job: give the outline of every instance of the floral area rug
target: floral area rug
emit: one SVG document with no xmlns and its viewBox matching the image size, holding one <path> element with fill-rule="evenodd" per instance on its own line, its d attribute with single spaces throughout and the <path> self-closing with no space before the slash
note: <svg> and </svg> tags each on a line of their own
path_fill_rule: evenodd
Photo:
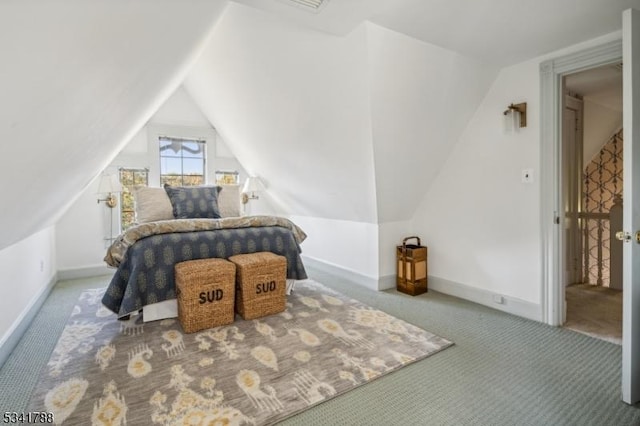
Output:
<svg viewBox="0 0 640 426">
<path fill-rule="evenodd" d="M 450 346 L 452 342 L 335 292 L 312 280 L 297 283 L 294 293 L 288 297 L 286 312 L 246 322 L 237 316 L 233 324 L 185 335 L 177 319 L 172 319 L 143 323 L 140 316 L 121 322 L 99 302 L 105 289 L 85 291 L 79 299 L 32 396 L 29 410 L 53 412 L 56 424 L 73 425 L 174 425 L 178 424 L 201 425 L 217 424 L 258 425 L 274 423 Z"/>
</svg>

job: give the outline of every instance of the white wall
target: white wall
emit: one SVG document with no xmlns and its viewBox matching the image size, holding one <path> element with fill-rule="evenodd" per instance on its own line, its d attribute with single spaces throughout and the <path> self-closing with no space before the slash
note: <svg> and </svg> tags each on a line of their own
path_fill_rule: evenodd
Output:
<svg viewBox="0 0 640 426">
<path fill-rule="evenodd" d="M 535 60 L 503 69 L 468 125 L 455 148 L 413 218 L 416 227 L 429 243 L 429 271 L 431 275 L 536 303 L 540 301 L 541 262 L 540 257 L 540 186 L 536 173 L 539 169 L 539 61 Z M 514 134 L 504 134 L 502 128 L 502 113 L 511 102 L 527 102 L 527 127 Z M 526 184 L 521 183 L 521 171 L 524 167 L 534 170 L 534 183 Z"/>
<path fill-rule="evenodd" d="M 108 208 L 104 202 L 98 203 L 97 199 L 105 197 L 97 194 L 100 178 L 97 178 L 86 188 L 55 225 L 56 233 L 57 263 L 56 267 L 62 278 L 73 277 L 64 275 L 71 271 L 84 269 L 96 273 L 107 273 L 108 269 L 103 260 L 110 242 L 104 238 L 110 238 L 111 229 L 109 224 L 113 212 L 114 235 L 119 234 L 119 205 L 112 209 Z M 113 173 L 118 172 L 114 167 L 108 170 Z"/>
<path fill-rule="evenodd" d="M 149 185 L 159 187 L 159 154 L 157 138 L 158 134 L 189 137 L 204 137 L 207 141 L 207 181 L 212 184 L 215 178 L 214 171 L 218 169 L 240 171 L 241 181 L 246 179 L 247 174 L 238 161 L 229 154 L 229 150 L 183 89 L 179 88 L 162 106 L 144 127 L 138 132 L 105 170 L 108 173 L 117 173 L 119 167 L 149 168 Z M 103 203 L 97 204 L 99 178 L 93 181 L 59 220 L 56 225 L 58 258 L 57 265 L 62 277 L 69 277 L 110 272 L 103 260 L 109 243 L 104 237 L 110 237 L 110 219 L 113 211 L 114 237 L 119 234 L 119 205 L 112 210 Z M 268 209 L 268 200 L 261 200 L 264 209 Z M 223 156 L 218 156 L 219 151 Z"/>
<path fill-rule="evenodd" d="M 7 349 L 5 345 L 10 337 L 17 338 L 10 334 L 17 328 L 21 326 L 21 322 L 28 313 L 32 305 L 36 303 L 40 296 L 46 294 L 54 283 L 56 267 L 55 232 L 54 227 L 49 227 L 34 234 L 19 242 L 0 251 L 0 269 L 2 276 L 0 283 L 0 355 Z M 0 356 L 0 366 L 3 361 Z"/>
<path fill-rule="evenodd" d="M 365 223 L 304 216 L 290 216 L 291 220 L 303 229 L 307 235 L 307 239 L 302 243 L 302 252 L 303 256 L 329 264 L 352 274 L 357 278 L 363 278 L 360 282 L 375 290 L 378 290 L 378 232 L 377 225 Z"/>
<path fill-rule="evenodd" d="M 446 160 L 438 176 L 424 197 L 412 220 L 414 227 L 429 243 L 429 271 L 431 276 L 462 286 L 476 295 L 494 293 L 519 301 L 529 309 L 541 304 L 541 282 L 540 155 L 540 123 L 539 119 L 540 99 L 540 63 L 552 57 L 565 54 L 619 37 L 617 33 L 503 69 L 468 124 L 452 153 Z M 511 103 L 527 102 L 527 127 L 516 133 L 505 134 L 502 128 L 502 112 Z M 534 183 L 521 183 L 521 173 L 524 168 L 533 170 Z"/>
<path fill-rule="evenodd" d="M 367 24 L 367 42 L 368 68 L 377 201 L 379 248 L 378 256 L 380 288 L 395 287 L 396 261 L 396 247 L 404 238 L 418 233 L 411 220 L 425 194 L 437 175 L 466 125 L 485 95 L 497 73 L 495 68 L 464 57 L 458 54 L 373 24 Z"/>
</svg>

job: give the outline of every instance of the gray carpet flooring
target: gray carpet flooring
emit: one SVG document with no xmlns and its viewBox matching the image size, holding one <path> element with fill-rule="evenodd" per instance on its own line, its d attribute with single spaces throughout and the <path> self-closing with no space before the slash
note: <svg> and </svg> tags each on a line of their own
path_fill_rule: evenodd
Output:
<svg viewBox="0 0 640 426">
<path fill-rule="evenodd" d="M 310 276 L 327 286 L 455 342 L 455 346 L 397 371 L 283 421 L 283 425 L 497 425 L 640 425 L 640 406 L 627 406 L 620 399 L 621 346 L 616 345 L 565 329 L 544 325 L 431 291 L 415 298 L 394 291 L 376 292 L 309 268 Z M 106 286 L 108 277 L 59 282 L 21 341 L 0 371 L 0 412 L 24 410 L 35 386 L 39 371 L 44 367 L 82 289 Z"/>
</svg>

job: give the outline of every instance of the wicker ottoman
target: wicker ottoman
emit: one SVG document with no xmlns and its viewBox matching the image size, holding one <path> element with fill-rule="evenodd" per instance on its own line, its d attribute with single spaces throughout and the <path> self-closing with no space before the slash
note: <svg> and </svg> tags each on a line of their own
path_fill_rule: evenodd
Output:
<svg viewBox="0 0 640 426">
<path fill-rule="evenodd" d="M 285 294 L 287 262 L 285 257 L 268 252 L 258 252 L 258 253 L 238 255 L 229 258 L 236 266 L 236 310 L 245 320 L 249 320 L 285 311 L 286 298 Z"/>
<path fill-rule="evenodd" d="M 185 332 L 190 333 L 218 326 L 229 324 L 234 321 L 235 280 L 236 268 L 234 264 L 223 259 L 206 259 L 187 261 L 176 264 L 175 269 L 176 290 L 178 306 L 178 318 Z"/>
</svg>

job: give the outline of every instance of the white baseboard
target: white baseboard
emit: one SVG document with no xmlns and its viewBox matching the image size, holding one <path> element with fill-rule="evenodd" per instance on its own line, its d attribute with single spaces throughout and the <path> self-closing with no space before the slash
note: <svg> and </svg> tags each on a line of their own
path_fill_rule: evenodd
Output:
<svg viewBox="0 0 640 426">
<path fill-rule="evenodd" d="M 105 265 L 95 265 L 89 266 L 75 268 L 59 269 L 58 272 L 58 280 L 68 280 L 73 279 L 88 278 L 98 276 L 109 275 L 113 275 L 116 269 L 109 267 Z"/>
<path fill-rule="evenodd" d="M 305 264 L 322 272 L 327 273 L 363 286 L 373 290 L 383 290 L 395 288 L 396 284 L 396 275 L 389 275 L 377 278 L 365 275 L 350 269 L 339 266 L 319 259 L 303 255 L 301 255 Z"/>
<path fill-rule="evenodd" d="M 26 307 L 20 314 L 9 328 L 5 335 L 0 340 L 0 368 L 3 365 L 24 334 L 39 311 L 58 280 L 57 274 L 54 274 L 49 281 L 29 303 Z"/>
<path fill-rule="evenodd" d="M 542 311 L 540 305 L 517 298 L 495 293 L 485 290 L 433 276 L 428 276 L 428 289 L 463 299 L 518 316 L 541 322 L 542 318 Z M 396 288 L 396 275 L 390 275 L 382 276 L 377 279 L 309 256 L 302 256 L 305 264 L 322 272 L 327 273 L 363 286 L 373 290 L 383 290 Z M 494 297 L 498 298 L 502 303 L 495 302 Z"/>
<path fill-rule="evenodd" d="M 367 276 L 356 271 L 349 269 L 315 258 L 303 255 L 300 257 L 302 257 L 304 264 L 321 271 L 358 284 L 373 290 L 379 290 L 378 278 Z"/>
<path fill-rule="evenodd" d="M 393 274 L 392 275 L 388 275 L 379 277 L 378 282 L 378 289 L 380 290 L 384 290 L 396 288 L 396 276 L 397 275 Z"/>
<path fill-rule="evenodd" d="M 428 276 L 428 289 L 453 296 L 486 306 L 498 310 L 540 322 L 542 321 L 542 309 L 540 305 L 520 299 L 495 293 L 482 289 L 451 281 L 441 278 L 433 276 Z M 494 296 L 503 302 L 499 304 L 494 300 Z"/>
</svg>

